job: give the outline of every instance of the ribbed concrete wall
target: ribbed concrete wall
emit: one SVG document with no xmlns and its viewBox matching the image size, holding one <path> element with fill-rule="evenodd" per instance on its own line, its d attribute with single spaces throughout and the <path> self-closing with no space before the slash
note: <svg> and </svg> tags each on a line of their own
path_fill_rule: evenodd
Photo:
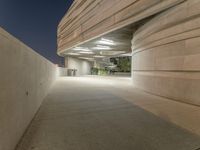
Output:
<svg viewBox="0 0 200 150">
<path fill-rule="evenodd" d="M 23 134 L 39 107 L 47 93 L 48 89 L 56 78 L 56 66 L 38 54 L 18 40 L 16 39 L 1 28 L 0 29 L 0 150 L 13 150 Z"/>
<path fill-rule="evenodd" d="M 157 16 L 152 20 L 139 29 L 134 35 L 132 42 L 133 56 L 133 79 L 135 86 L 152 93 L 185 102 L 197 105 L 200 105 L 200 36 L 200 0 L 188 0 L 183 3 Z"/>
<path fill-rule="evenodd" d="M 74 1 L 69 11 L 63 18 L 60 23 L 58 27 L 58 54 L 61 55 L 65 51 L 70 48 L 78 44 L 83 43 L 94 38 L 106 33 L 136 22 L 147 17 L 173 6 L 186 0 L 74 0 Z"/>
</svg>

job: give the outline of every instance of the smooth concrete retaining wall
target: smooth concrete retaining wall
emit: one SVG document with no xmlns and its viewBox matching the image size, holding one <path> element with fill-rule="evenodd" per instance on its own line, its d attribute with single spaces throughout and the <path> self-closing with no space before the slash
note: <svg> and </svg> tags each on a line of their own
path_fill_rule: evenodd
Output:
<svg viewBox="0 0 200 150">
<path fill-rule="evenodd" d="M 0 29 L 0 150 L 13 150 L 19 141 L 27 127 L 37 111 L 47 93 L 49 88 L 56 78 L 57 70 L 56 66 L 38 54 L 18 40 L 16 39 L 1 28 Z"/>
<path fill-rule="evenodd" d="M 84 75 L 90 75 L 91 73 L 92 62 L 86 61 L 88 60 L 79 59 L 71 57 L 65 57 L 65 66 L 69 69 L 75 69 L 77 70 L 76 74 L 77 76 Z"/>
<path fill-rule="evenodd" d="M 197 105 L 200 105 L 200 36 L 200 0 L 188 0 L 183 3 L 168 10 L 157 16 L 152 20 L 139 29 L 135 34 L 132 42 L 133 56 L 133 79 L 135 86 L 152 93 L 180 101 Z"/>
</svg>

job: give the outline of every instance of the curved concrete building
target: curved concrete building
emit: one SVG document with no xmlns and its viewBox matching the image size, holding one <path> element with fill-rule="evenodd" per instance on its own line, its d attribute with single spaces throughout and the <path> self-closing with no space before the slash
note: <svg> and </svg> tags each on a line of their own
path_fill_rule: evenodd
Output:
<svg viewBox="0 0 200 150">
<path fill-rule="evenodd" d="M 150 21 L 138 29 L 135 33 L 133 37 L 132 43 L 133 55 L 133 78 L 134 84 L 138 87 L 154 94 L 163 96 L 188 103 L 200 105 L 200 99 L 199 101 L 200 93 L 200 47 L 200 0 L 188 0 L 156 16 Z"/>
<path fill-rule="evenodd" d="M 70 9 L 61 21 L 58 27 L 58 54 L 62 56 L 68 51 L 75 46 L 79 45 L 86 42 L 110 32 L 138 22 L 148 17 L 156 14 L 171 7 L 180 3 L 185 0 L 108 0 L 74 0 L 74 1 Z"/>
<path fill-rule="evenodd" d="M 200 78 L 199 74 L 200 64 L 200 36 L 199 38 L 200 30 L 200 0 L 108 0 L 75 0 L 69 11 L 62 19 L 58 27 L 58 55 L 65 57 L 67 67 L 78 69 L 80 75 L 89 73 L 88 69 L 93 65 L 93 61 L 100 59 L 104 59 L 111 56 L 115 56 L 132 52 L 132 76 L 134 85 L 139 88 L 151 93 L 187 103 L 200 105 L 200 100 L 198 99 L 200 95 Z"/>
</svg>

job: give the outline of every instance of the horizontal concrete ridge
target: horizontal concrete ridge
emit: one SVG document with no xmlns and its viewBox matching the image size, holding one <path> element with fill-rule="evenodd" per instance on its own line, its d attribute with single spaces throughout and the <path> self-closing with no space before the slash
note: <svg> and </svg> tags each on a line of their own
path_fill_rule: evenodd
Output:
<svg viewBox="0 0 200 150">
<path fill-rule="evenodd" d="M 19 141 L 27 127 L 37 111 L 47 93 L 49 88 L 56 79 L 56 66 L 52 63 L 15 38 L 4 30 L 0 28 L 0 85 L 0 150 L 13 150 Z"/>
<path fill-rule="evenodd" d="M 200 70 L 200 53 L 199 49 L 200 45 L 200 0 L 188 0 L 183 3 L 176 6 L 168 10 L 157 16 L 153 19 L 137 30 L 134 35 L 132 42 L 133 56 L 133 76 L 134 84 L 138 87 L 144 90 L 155 94 L 185 102 L 190 103 L 196 105 L 200 105 L 200 80 L 199 76 Z"/>
<path fill-rule="evenodd" d="M 157 13 L 173 6 L 186 0 L 108 0 L 74 0 L 74 1 L 70 9 L 67 13 L 63 18 L 58 27 L 58 53 L 59 55 L 63 53 L 67 50 L 81 43 L 83 43 L 92 39 L 99 36 L 115 30 L 131 24 Z"/>
</svg>

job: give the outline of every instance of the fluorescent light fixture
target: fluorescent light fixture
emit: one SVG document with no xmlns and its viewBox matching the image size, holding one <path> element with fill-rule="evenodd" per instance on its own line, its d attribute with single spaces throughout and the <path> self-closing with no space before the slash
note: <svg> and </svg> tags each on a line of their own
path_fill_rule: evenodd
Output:
<svg viewBox="0 0 200 150">
<path fill-rule="evenodd" d="M 108 50 L 113 49 L 111 47 L 102 45 L 97 45 L 97 46 L 92 48 L 92 49 L 101 50 Z"/>
<path fill-rule="evenodd" d="M 98 58 L 104 58 L 106 56 L 96 55 L 93 57 Z"/>
<path fill-rule="evenodd" d="M 102 40 L 98 41 L 99 44 L 110 45 L 115 45 L 114 41 L 103 38 L 100 39 Z"/>
<path fill-rule="evenodd" d="M 77 53 L 67 53 L 67 55 L 70 55 L 77 56 L 81 54 Z"/>
<path fill-rule="evenodd" d="M 79 57 L 80 59 L 93 60 L 95 59 L 93 58 L 83 57 Z"/>
<path fill-rule="evenodd" d="M 73 50 L 80 51 L 91 51 L 86 47 L 77 47 L 73 48 Z"/>
<path fill-rule="evenodd" d="M 126 54 L 121 54 L 121 56 L 132 56 L 132 53 L 124 53 Z"/>
<path fill-rule="evenodd" d="M 119 55 L 125 53 L 127 51 L 101 51 L 100 54 L 103 55 L 108 56 Z"/>
<path fill-rule="evenodd" d="M 91 51 L 80 51 L 82 52 L 78 52 L 81 54 L 95 54 Z"/>
</svg>

